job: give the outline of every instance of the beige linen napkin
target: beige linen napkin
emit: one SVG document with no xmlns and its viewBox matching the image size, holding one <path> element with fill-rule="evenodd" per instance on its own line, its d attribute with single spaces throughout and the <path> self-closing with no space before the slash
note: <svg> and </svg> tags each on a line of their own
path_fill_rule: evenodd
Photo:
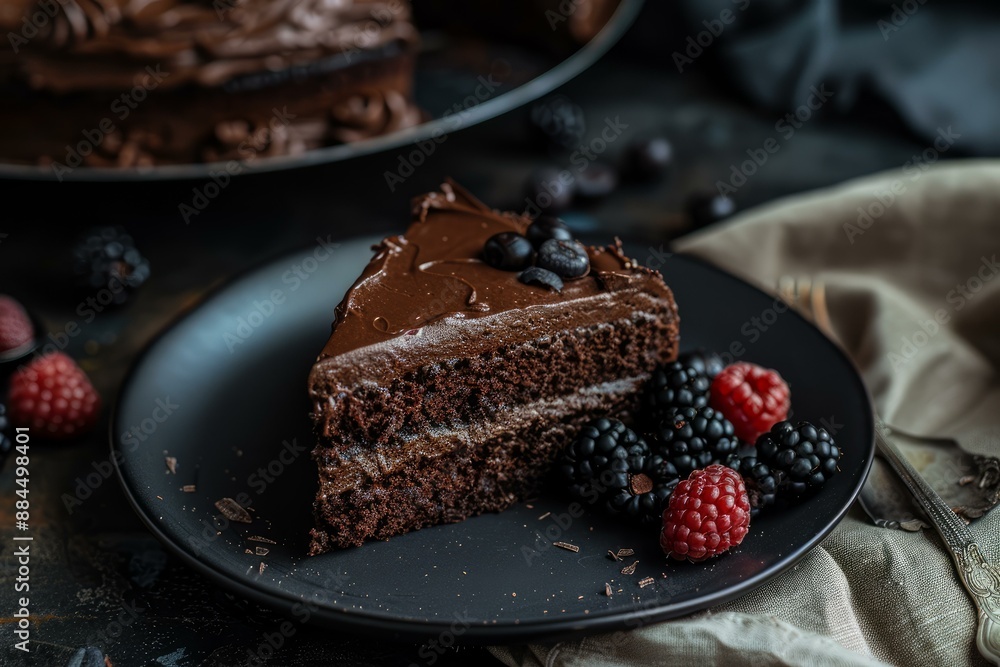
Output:
<svg viewBox="0 0 1000 667">
<path fill-rule="evenodd" d="M 977 453 L 1000 456 L 1000 274 L 1000 161 L 950 162 L 924 171 L 906 167 L 816 193 L 793 197 L 747 212 L 728 223 L 681 239 L 675 249 L 698 255 L 768 290 L 784 275 L 819 277 L 826 283 L 829 309 L 837 336 L 860 368 L 883 419 L 914 434 L 956 437 Z M 880 530 L 855 508 L 834 532 L 796 567 L 740 599 L 695 616 L 632 630 L 546 645 L 492 648 L 493 654 L 509 665 L 664 665 L 721 664 L 782 665 L 986 665 L 975 649 L 976 615 L 936 534 Z M 970 526 L 990 560 L 1000 563 L 1000 510 L 993 510 Z"/>
</svg>

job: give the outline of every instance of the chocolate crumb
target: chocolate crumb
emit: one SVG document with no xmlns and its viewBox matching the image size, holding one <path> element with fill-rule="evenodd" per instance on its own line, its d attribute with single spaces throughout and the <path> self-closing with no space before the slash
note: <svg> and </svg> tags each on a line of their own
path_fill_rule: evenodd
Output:
<svg viewBox="0 0 1000 667">
<path fill-rule="evenodd" d="M 188 493 L 192 493 L 196 492 L 196 485 L 192 484 L 188 484 L 181 487 L 181 491 Z"/>
<path fill-rule="evenodd" d="M 259 547 L 255 547 L 255 554 L 258 556 L 265 556 L 269 553 L 269 549 L 268 548 L 257 546 Z"/>
<path fill-rule="evenodd" d="M 629 548 L 622 548 L 617 553 L 617 559 L 622 560 L 627 557 L 635 554 L 634 550 Z"/>
<path fill-rule="evenodd" d="M 652 491 L 654 485 L 651 478 L 644 474 L 638 474 L 629 476 L 629 485 L 630 489 L 634 495 L 641 495 Z"/>
<path fill-rule="evenodd" d="M 168 456 L 165 459 L 165 463 L 168 470 L 172 474 L 176 474 L 177 465 L 177 461 L 176 457 Z"/>
<path fill-rule="evenodd" d="M 972 475 L 962 476 L 958 481 L 959 486 L 965 486 L 970 484 L 975 481 L 976 477 Z"/>
<path fill-rule="evenodd" d="M 636 560 L 631 564 L 622 569 L 621 573 L 626 575 L 630 575 L 634 574 L 639 561 Z"/>
<path fill-rule="evenodd" d="M 654 579 L 651 577 L 647 577 L 639 581 L 639 587 L 644 588 L 654 583 Z"/>
<path fill-rule="evenodd" d="M 619 559 L 615 552 L 611 550 L 608 550 L 607 555 L 614 561 L 618 561 Z"/>
<path fill-rule="evenodd" d="M 574 552 L 575 553 L 580 551 L 580 547 L 575 545 L 564 542 L 555 542 L 554 546 Z"/>
<path fill-rule="evenodd" d="M 543 520 L 551 515 L 551 512 L 547 512 L 542 515 L 538 517 L 538 520 Z"/>
<path fill-rule="evenodd" d="M 605 585 L 604 592 L 603 592 L 606 597 L 611 597 L 612 595 L 612 589 L 610 585 L 611 584 L 606 583 Z"/>
<path fill-rule="evenodd" d="M 262 562 L 261 562 L 259 566 L 259 574 L 262 574 L 266 567 L 266 563 Z"/>
<path fill-rule="evenodd" d="M 221 514 L 231 521 L 243 523 L 251 523 L 252 519 L 249 513 L 232 498 L 225 497 L 215 502 L 215 506 Z"/>
<path fill-rule="evenodd" d="M 252 541 L 265 543 L 272 544 L 277 544 L 276 542 L 267 538 L 260 536 L 250 536 L 246 538 L 248 541 Z"/>
</svg>

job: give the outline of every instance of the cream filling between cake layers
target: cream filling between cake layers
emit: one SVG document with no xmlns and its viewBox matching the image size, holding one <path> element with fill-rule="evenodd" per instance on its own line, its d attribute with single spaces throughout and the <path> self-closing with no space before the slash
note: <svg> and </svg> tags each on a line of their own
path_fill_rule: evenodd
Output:
<svg viewBox="0 0 1000 667">
<path fill-rule="evenodd" d="M 320 468 L 322 500 L 326 500 L 328 495 L 350 491 L 371 482 L 377 485 L 380 478 L 405 469 L 408 465 L 455 452 L 456 443 L 473 450 L 480 444 L 508 433 L 515 439 L 517 432 L 540 422 L 548 423 L 557 421 L 571 415 L 608 408 L 608 396 L 617 396 L 621 402 L 636 394 L 649 375 L 643 374 L 584 387 L 573 393 L 506 408 L 497 413 L 496 418 L 453 427 L 434 426 L 419 434 L 399 435 L 396 443 L 374 449 L 355 445 L 336 454 L 331 450 L 325 450 Z"/>
</svg>

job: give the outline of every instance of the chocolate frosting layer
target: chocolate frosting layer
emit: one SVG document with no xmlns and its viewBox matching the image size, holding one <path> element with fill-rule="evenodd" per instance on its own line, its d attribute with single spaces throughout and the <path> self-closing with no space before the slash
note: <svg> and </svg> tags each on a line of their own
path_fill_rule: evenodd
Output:
<svg viewBox="0 0 1000 667">
<path fill-rule="evenodd" d="M 56 92 L 102 89 L 125 90 L 148 79 L 147 66 L 169 74 L 157 84 L 164 89 L 190 84 L 213 88 L 240 77 L 262 72 L 279 72 L 312 65 L 332 56 L 344 55 L 348 66 L 366 54 L 393 46 L 409 49 L 417 43 L 418 35 L 410 20 L 409 3 L 385 0 L 137 0 L 59 0 L 59 12 L 19 58 L 19 68 L 33 87 Z"/>
<path fill-rule="evenodd" d="M 377 253 L 337 308 L 331 336 L 320 356 L 320 360 L 405 336 L 422 336 L 426 326 L 443 321 L 453 325 L 462 320 L 484 319 L 506 311 L 525 309 L 548 309 L 563 316 L 567 303 L 636 287 L 637 282 L 643 282 L 642 289 L 670 294 L 658 273 L 640 266 L 624 255 L 619 243 L 606 248 L 588 247 L 591 267 L 588 276 L 566 282 L 561 293 L 539 286 L 520 283 L 517 272 L 495 269 L 480 259 L 484 243 L 490 236 L 502 232 L 524 233 L 532 220 L 524 216 L 494 211 L 449 179 L 435 192 L 416 198 L 413 203 L 414 221 L 404 236 L 389 236 L 373 249 Z"/>
</svg>

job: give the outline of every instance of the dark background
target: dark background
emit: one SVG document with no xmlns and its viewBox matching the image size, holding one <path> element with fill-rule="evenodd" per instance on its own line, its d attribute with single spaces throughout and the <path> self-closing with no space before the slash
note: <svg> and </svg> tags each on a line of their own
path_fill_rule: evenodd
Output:
<svg viewBox="0 0 1000 667">
<path fill-rule="evenodd" d="M 733 195 L 740 209 L 887 169 L 899 169 L 931 144 L 934 124 L 949 123 L 948 109 L 976 108 L 976 86 L 938 81 L 939 99 L 949 99 L 924 126 L 903 103 L 914 98 L 886 93 L 885 80 L 909 91 L 902 74 L 885 74 L 879 63 L 892 61 L 886 50 L 867 53 L 868 71 L 858 64 L 862 53 L 817 59 L 815 48 L 843 49 L 863 26 L 886 45 L 876 22 L 893 11 L 891 3 L 868 3 L 861 18 L 832 3 L 759 2 L 760 14 L 710 47 L 680 74 L 671 55 L 731 2 L 683 3 L 674 11 L 652 1 L 622 43 L 599 63 L 558 91 L 584 108 L 592 133 L 600 130 L 606 118 L 618 117 L 629 127 L 604 158 L 615 164 L 630 138 L 662 134 L 672 141 L 676 159 L 667 178 L 650 185 L 622 187 L 605 200 L 566 214 L 576 228 L 641 237 L 663 244 L 695 227 L 684 206 L 694 195 L 709 192 L 771 137 L 781 145 Z M 126 226 L 152 264 L 153 276 L 126 308 L 103 312 L 66 350 L 88 371 L 109 406 L 131 359 L 156 331 L 225 279 L 283 251 L 309 244 L 317 235 L 337 237 L 402 230 L 411 196 L 435 188 L 444 176 L 454 177 L 493 206 L 521 208 L 524 180 L 539 164 L 562 164 L 531 141 L 523 109 L 452 135 L 395 193 L 389 193 L 381 173 L 397 165 L 399 150 L 306 170 L 244 176 L 228 186 L 188 225 L 177 210 L 205 181 L 119 184 L 0 182 L 6 206 L 0 227 L 0 290 L 17 295 L 54 331 L 75 318 L 67 255 L 80 230 L 97 223 Z M 36 535 L 32 583 L 37 664 L 62 665 L 79 645 L 98 644 L 117 665 L 242 665 L 282 618 L 232 597 L 177 563 L 140 525 L 112 477 L 70 515 L 59 498 L 108 451 L 103 428 L 83 443 L 33 446 L 32 504 Z M 432 664 L 414 648 L 303 627 L 268 665 Z M 786 138 L 775 127 L 811 84 L 826 82 L 835 98 Z M 446 653 L 436 664 L 492 661 L 482 648 Z M 990 145 L 961 142 L 940 158 L 992 152 Z M 931 11 L 922 8 L 900 30 L 912 29 L 918 43 Z M 12 460 L 0 476 L 0 496 L 13 497 Z M 0 650 L 0 664 L 20 664 L 7 643 Z M 8 581 L 14 569 L 4 541 L 3 579 Z M 843 20 L 824 25 L 823 5 Z M 923 51 L 942 46 L 940 40 L 924 41 Z M 103 635 L 119 619 L 118 637 Z M 963 105 L 949 85 L 969 96 Z"/>
</svg>

